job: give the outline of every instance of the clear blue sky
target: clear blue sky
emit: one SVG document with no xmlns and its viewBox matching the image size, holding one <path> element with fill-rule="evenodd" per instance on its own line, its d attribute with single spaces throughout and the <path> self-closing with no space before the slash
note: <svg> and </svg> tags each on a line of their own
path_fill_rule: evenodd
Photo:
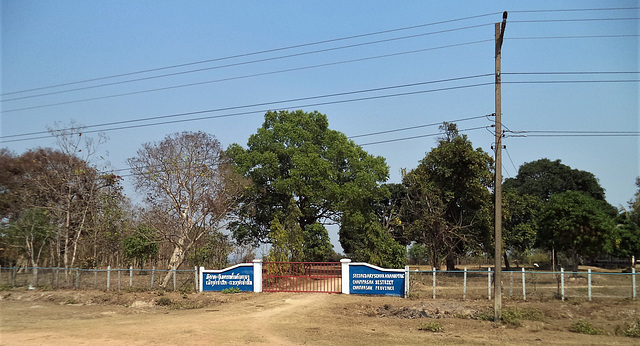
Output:
<svg viewBox="0 0 640 346">
<path fill-rule="evenodd" d="M 502 11 L 510 11 L 502 53 L 502 96 L 503 124 L 511 131 L 631 131 L 635 136 L 584 136 L 534 137 L 506 137 L 503 176 L 515 176 L 519 165 L 542 158 L 557 159 L 574 168 L 593 172 L 606 190 L 607 199 L 615 206 L 626 206 L 636 190 L 634 183 L 639 171 L 638 35 L 640 14 L 637 1 L 402 1 L 277 1 L 1 1 L 1 85 L 2 89 L 0 145 L 19 153 L 40 146 L 54 146 L 53 138 L 29 139 L 38 136 L 6 137 L 47 130 L 47 126 L 75 121 L 88 126 L 104 123 L 257 104 L 265 105 L 165 119 L 183 122 L 117 130 L 101 127 L 110 139 L 101 149 L 114 169 L 126 168 L 125 159 L 132 157 L 144 142 L 158 141 L 171 132 L 204 130 L 216 136 L 225 147 L 234 142 L 243 145 L 262 123 L 264 110 L 279 108 L 317 110 L 328 115 L 331 127 L 350 136 L 493 114 L 494 23 L 502 20 Z M 391 169 L 390 182 L 400 182 L 400 168 L 412 169 L 435 144 L 435 136 L 377 144 L 369 143 L 438 133 L 436 126 L 353 139 L 370 153 L 385 157 Z M 19 93 L 14 92 L 324 41 L 410 27 L 414 28 L 186 66 Z M 465 132 L 474 144 L 493 155 L 489 118 L 458 122 L 459 129 L 477 129 Z M 295 102 L 273 103 L 279 101 L 481 75 L 487 76 Z M 401 96 L 319 105 L 312 104 L 421 91 L 430 91 Z M 541 72 L 636 72 L 621 74 L 545 75 Z M 244 115 L 194 121 L 188 119 L 251 111 Z M 197 69 L 201 71 L 130 82 L 120 82 Z M 633 8 L 624 10 L 578 11 L 574 9 Z M 138 199 L 126 177 L 127 195 Z M 569 83 L 529 83 L 536 81 L 574 81 Z M 156 120 L 123 125 L 155 124 Z M 205 82 L 194 86 L 176 86 Z"/>
</svg>

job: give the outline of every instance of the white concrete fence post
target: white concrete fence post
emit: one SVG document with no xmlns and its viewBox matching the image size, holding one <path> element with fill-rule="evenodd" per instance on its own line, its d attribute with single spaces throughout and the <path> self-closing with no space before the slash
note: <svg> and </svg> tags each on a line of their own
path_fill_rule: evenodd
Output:
<svg viewBox="0 0 640 346">
<path fill-rule="evenodd" d="M 198 276 L 198 267 L 196 266 L 194 266 L 194 288 L 197 293 L 199 289 Z"/>
<path fill-rule="evenodd" d="M 433 299 L 436 299 L 436 268 L 434 267 L 432 268 L 432 272 L 433 290 Z"/>
<path fill-rule="evenodd" d="M 351 261 L 351 259 L 342 259 L 340 260 L 341 264 L 341 290 L 342 294 L 350 294 L 349 283 L 349 279 L 350 275 L 349 268 Z"/>
<path fill-rule="evenodd" d="M 526 290 L 525 273 L 525 268 L 522 268 L 522 284 L 523 300 L 526 301 Z"/>
<path fill-rule="evenodd" d="M 591 269 L 588 270 L 589 274 L 587 274 L 587 280 L 589 284 L 589 301 L 591 301 Z"/>
<path fill-rule="evenodd" d="M 564 278 L 564 268 L 561 268 L 561 300 L 564 301 L 565 299 L 565 295 Z"/>
<path fill-rule="evenodd" d="M 176 266 L 174 266 L 172 267 L 173 281 L 173 290 L 176 291 L 177 289 L 177 270 Z"/>
<path fill-rule="evenodd" d="M 488 271 L 488 300 L 491 300 L 491 269 L 489 266 Z"/>
<path fill-rule="evenodd" d="M 132 287 L 133 279 L 133 266 L 130 266 L 129 269 L 129 285 L 130 289 Z"/>
<path fill-rule="evenodd" d="M 463 300 L 467 299 L 466 298 L 467 286 L 467 267 L 464 268 L 463 281 Z"/>
<path fill-rule="evenodd" d="M 632 268 L 632 299 L 635 300 L 636 298 L 636 269 L 634 268 Z"/>
<path fill-rule="evenodd" d="M 253 260 L 254 282 L 254 292 L 258 292 L 256 293 L 262 292 L 262 276 L 263 268 L 262 259 L 255 259 Z"/>
<path fill-rule="evenodd" d="M 405 283 L 404 296 L 405 298 L 409 296 L 410 290 L 409 271 L 409 267 L 407 264 L 405 267 Z"/>
<path fill-rule="evenodd" d="M 110 264 L 107 268 L 107 291 L 110 290 L 110 281 L 111 273 L 111 269 Z"/>
</svg>

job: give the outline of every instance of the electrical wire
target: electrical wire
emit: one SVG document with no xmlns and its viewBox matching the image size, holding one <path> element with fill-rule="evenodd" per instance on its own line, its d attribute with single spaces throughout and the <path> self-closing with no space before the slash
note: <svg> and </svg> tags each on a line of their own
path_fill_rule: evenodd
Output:
<svg viewBox="0 0 640 346">
<path fill-rule="evenodd" d="M 249 78 L 276 74 L 303 70 L 337 65 L 397 56 L 418 53 L 428 51 L 462 46 L 488 42 L 492 42 L 493 39 L 482 40 L 436 47 L 426 48 L 422 49 L 382 55 L 336 62 L 299 67 L 261 73 L 226 78 L 199 82 L 178 85 L 144 90 L 103 96 L 62 102 L 33 106 L 2 111 L 4 113 L 8 113 L 41 108 L 91 101 L 133 95 L 174 89 L 215 83 Z"/>
<path fill-rule="evenodd" d="M 279 108 L 276 110 L 295 109 L 299 109 L 307 107 L 330 105 L 353 102 L 383 99 L 394 97 L 415 95 L 427 93 L 462 89 L 493 85 L 493 82 L 488 82 L 484 83 L 480 83 L 458 86 L 424 90 L 384 95 L 372 96 L 344 100 L 323 102 L 308 104 L 291 106 Z M 265 110 L 243 112 L 203 117 L 186 119 L 157 122 L 149 124 L 131 125 L 98 130 L 94 130 L 84 131 L 84 133 L 90 133 L 103 132 L 146 127 L 195 121 L 221 118 L 260 113 L 264 113 L 272 109 L 263 109 Z M 36 137 L 8 140 L 2 140 L 0 143 L 7 143 L 49 138 L 49 136 L 40 136 Z M 173 117 L 214 112 L 219 110 L 204 110 L 200 111 L 175 114 L 162 117 Z"/>
<path fill-rule="evenodd" d="M 553 39 L 579 39 L 602 38 L 620 38 L 639 37 L 640 35 L 636 34 L 621 34 L 619 35 L 588 35 L 580 36 L 582 35 L 566 36 L 546 36 L 524 37 L 505 37 L 504 40 L 533 40 L 542 39 L 546 40 Z"/>
<path fill-rule="evenodd" d="M 347 138 L 351 139 L 376 135 L 392 133 L 402 131 L 417 129 L 427 127 L 437 126 L 442 125 L 443 122 L 438 122 L 436 123 L 426 124 L 390 130 L 376 132 L 350 136 Z M 478 116 L 466 118 L 458 119 L 451 121 L 447 121 L 454 123 L 477 119 L 484 118 L 488 115 L 481 115 L 483 116 Z"/>
<path fill-rule="evenodd" d="M 594 11 L 604 11 L 627 10 L 635 10 L 640 9 L 640 7 L 626 7 L 624 8 L 597 8 L 575 9 L 560 9 L 526 10 L 517 10 L 509 11 L 509 13 L 541 13 L 562 12 L 571 12 Z"/>
<path fill-rule="evenodd" d="M 58 94 L 109 86 L 154 79 L 186 74 L 207 71 L 217 69 L 239 66 L 263 62 L 278 60 L 295 57 L 345 49 L 365 46 L 396 41 L 420 37 L 465 30 L 483 27 L 493 25 L 493 23 L 488 23 L 456 28 L 423 33 L 373 41 L 328 48 L 280 56 L 235 63 L 191 70 L 177 72 L 153 76 L 139 78 L 127 80 L 100 84 L 53 92 L 51 92 L 2 100 L 4 102 Z M 9 93 L 2 95 L 3 97 Z M 15 94 L 15 91 L 10 94 Z"/>
<path fill-rule="evenodd" d="M 315 99 L 343 96 L 402 88 L 420 86 L 424 85 L 465 80 L 491 76 L 494 74 L 480 74 L 475 75 L 428 81 L 414 83 L 410 83 L 392 86 L 372 88 L 360 90 L 336 93 L 298 98 L 274 101 L 258 103 L 200 111 L 173 114 L 121 121 L 90 125 L 83 127 L 86 129 L 96 127 L 100 127 L 145 121 L 156 120 L 212 112 L 225 111 L 262 106 L 291 102 L 303 101 Z M 48 131 L 33 132 L 4 136 L 0 136 L 0 139 L 4 138 L 8 138 L 50 133 Z M 72 128 L 62 129 L 62 131 L 74 129 Z"/>
<path fill-rule="evenodd" d="M 371 142 L 359 144 L 358 145 L 362 146 L 389 143 L 408 140 L 423 138 L 437 136 L 437 135 L 441 135 L 441 133 L 435 133 L 431 134 L 419 135 L 415 136 L 405 137 L 393 139 Z M 486 126 L 479 126 L 481 127 L 476 127 L 464 129 L 459 130 L 459 132 L 467 132 L 474 131 L 480 129 L 486 128 Z"/>
<path fill-rule="evenodd" d="M 371 136 L 389 133 L 406 131 L 409 130 L 439 125 L 445 122 L 450 123 L 456 123 L 473 120 L 484 118 L 487 116 L 485 115 L 469 117 L 451 120 L 446 120 L 435 123 L 414 126 L 410 127 L 400 128 L 384 131 L 374 132 L 351 136 L 346 137 L 350 139 L 362 137 Z M 120 169 L 115 169 L 103 172 L 104 173 L 109 173 L 127 171 L 131 168 L 122 168 Z M 435 134 L 430 134 L 426 135 L 409 137 L 404 137 L 407 139 L 429 137 L 437 135 L 442 133 L 437 133 Z M 478 128 L 470 128 L 472 129 L 459 130 L 459 132 L 472 131 Z M 404 139 L 395 139 L 391 141 L 398 141 Z M 146 168 L 152 168 L 150 165 Z M 124 176 L 130 176 L 134 174 L 132 174 Z"/>
<path fill-rule="evenodd" d="M 517 175 L 518 169 L 516 167 L 516 166 L 513 161 L 509 152 L 505 146 L 505 151 L 507 154 L 508 158 L 512 165 L 514 169 L 514 173 L 515 171 Z"/>
</svg>

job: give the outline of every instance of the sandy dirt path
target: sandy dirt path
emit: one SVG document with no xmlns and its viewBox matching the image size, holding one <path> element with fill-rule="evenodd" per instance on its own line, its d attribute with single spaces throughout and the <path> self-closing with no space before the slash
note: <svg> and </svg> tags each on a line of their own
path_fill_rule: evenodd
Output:
<svg viewBox="0 0 640 346">
<path fill-rule="evenodd" d="M 26 292 L 14 291 L 0 296 L 0 345 L 285 345 L 414 345 L 437 344 L 503 345 L 558 344 L 637 344 L 638 339 L 616 336 L 613 332 L 616 325 L 640 318 L 638 302 L 620 302 L 616 305 L 548 303 L 522 305 L 527 309 L 534 308 L 546 314 L 545 321 L 525 321 L 518 327 L 499 325 L 477 319 L 459 317 L 486 309 L 491 305 L 486 301 L 424 300 L 332 294 L 273 293 L 224 295 L 219 293 L 192 294 L 185 298 L 177 293 L 135 293 L 122 294 L 99 292 Z M 594 336 L 571 333 L 568 328 L 576 319 L 590 319 L 594 325 L 607 330 L 608 335 Z M 166 297 L 177 303 L 191 302 L 206 303 L 199 309 L 176 309 L 155 305 L 159 297 Z M 442 324 L 443 332 L 434 333 L 418 330 L 421 324 L 434 321 Z M 426 313 L 426 316 L 415 316 L 416 312 Z"/>
</svg>

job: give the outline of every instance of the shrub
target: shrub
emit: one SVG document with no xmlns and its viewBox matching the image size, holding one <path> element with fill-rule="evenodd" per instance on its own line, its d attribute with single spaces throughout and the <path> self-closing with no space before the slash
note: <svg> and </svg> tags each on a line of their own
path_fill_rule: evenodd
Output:
<svg viewBox="0 0 640 346">
<path fill-rule="evenodd" d="M 441 324 L 437 321 L 432 321 L 430 322 L 424 322 L 419 325 L 418 330 L 433 332 L 443 332 L 443 328 Z"/>
<path fill-rule="evenodd" d="M 638 319 L 625 327 L 621 327 L 621 326 L 616 327 L 616 334 L 618 335 L 622 335 L 628 337 L 633 337 L 637 338 L 640 337 L 640 319 Z"/>
<path fill-rule="evenodd" d="M 226 288 L 221 291 L 222 293 L 226 294 L 230 294 L 242 292 L 241 291 L 239 287 L 229 287 L 231 288 Z"/>
<path fill-rule="evenodd" d="M 161 306 L 168 306 L 172 304 L 172 302 L 170 298 L 166 297 L 160 297 L 160 298 L 156 300 L 156 305 Z"/>
<path fill-rule="evenodd" d="M 591 323 L 587 321 L 582 320 L 576 322 L 571 326 L 570 331 L 583 334 L 594 335 L 604 335 L 605 333 L 604 331 L 595 327 L 591 325 Z"/>
</svg>

